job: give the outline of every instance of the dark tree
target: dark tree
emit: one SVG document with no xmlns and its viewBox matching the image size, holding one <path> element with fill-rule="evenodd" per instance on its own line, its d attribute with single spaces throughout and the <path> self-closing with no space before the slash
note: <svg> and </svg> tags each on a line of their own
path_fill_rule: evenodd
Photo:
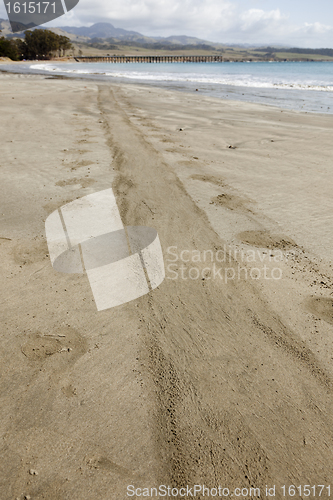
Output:
<svg viewBox="0 0 333 500">
<path fill-rule="evenodd" d="M 33 31 L 25 31 L 25 41 L 20 43 L 20 49 L 24 59 L 50 59 L 57 53 L 60 55 L 72 47 L 70 39 L 64 36 L 60 36 L 48 30 L 36 29 Z"/>
<path fill-rule="evenodd" d="M 16 41 L 10 40 L 5 39 L 7 38 L 1 37 L 0 38 L 0 57 L 7 57 L 15 61 L 19 59 L 19 55 L 18 48 Z"/>
<path fill-rule="evenodd" d="M 63 53 L 62 55 L 65 56 L 66 54 L 66 50 L 69 50 L 73 48 L 69 38 L 65 36 L 60 36 L 59 45 L 59 56 L 61 56 L 61 50 Z"/>
</svg>

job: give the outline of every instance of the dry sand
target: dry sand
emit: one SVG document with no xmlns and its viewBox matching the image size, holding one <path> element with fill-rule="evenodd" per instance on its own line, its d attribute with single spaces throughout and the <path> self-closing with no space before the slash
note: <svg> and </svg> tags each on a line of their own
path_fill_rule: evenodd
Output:
<svg viewBox="0 0 333 500">
<path fill-rule="evenodd" d="M 332 478 L 333 391 L 332 210 L 332 116 L 291 113 L 274 108 L 136 86 L 99 84 L 89 81 L 0 74 L 1 179 L 0 242 L 1 271 L 1 380 L 0 425 L 1 430 L 0 499 L 7 500 L 30 498 L 34 500 L 123 500 L 130 483 L 138 488 L 203 484 L 209 487 L 257 487 L 276 486 L 276 498 L 282 498 L 281 485 L 329 485 Z M 157 228 L 168 267 L 169 247 L 177 247 L 177 251 L 227 251 L 235 257 L 219 265 L 222 269 L 244 267 L 279 267 L 282 279 L 216 279 L 205 262 L 182 262 L 186 273 L 195 265 L 204 275 L 198 279 L 172 279 L 170 271 L 159 289 L 130 303 L 97 313 L 86 276 L 59 274 L 50 265 L 43 224 L 49 213 L 67 202 L 112 186 L 125 224 Z M 244 258 L 255 254 L 256 264 Z"/>
</svg>

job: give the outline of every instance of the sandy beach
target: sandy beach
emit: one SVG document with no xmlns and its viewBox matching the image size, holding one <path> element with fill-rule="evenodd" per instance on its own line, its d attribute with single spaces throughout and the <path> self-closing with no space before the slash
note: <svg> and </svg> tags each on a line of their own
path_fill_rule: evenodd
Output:
<svg viewBox="0 0 333 500">
<path fill-rule="evenodd" d="M 152 488 L 167 484 L 175 488 L 199 486 L 228 488 L 232 497 L 236 488 L 258 488 L 265 499 L 265 487 L 276 488 L 275 497 L 283 500 L 283 485 L 326 485 L 321 496 L 327 499 L 333 464 L 333 345 L 332 144 L 333 116 L 294 112 L 257 104 L 222 100 L 191 94 L 135 85 L 119 85 L 93 81 L 0 73 L 1 180 L 0 185 L 1 363 L 0 427 L 1 431 L 0 500 L 121 500 L 129 498 L 127 487 Z M 166 279 L 155 291 L 129 303 L 98 313 L 86 275 L 57 273 L 51 266 L 45 235 L 45 220 L 51 212 L 74 199 L 112 187 L 125 226 L 148 226 L 157 229 L 164 254 Z M 208 498 L 200 491 L 195 498 Z M 249 493 L 239 498 L 255 498 Z"/>
</svg>

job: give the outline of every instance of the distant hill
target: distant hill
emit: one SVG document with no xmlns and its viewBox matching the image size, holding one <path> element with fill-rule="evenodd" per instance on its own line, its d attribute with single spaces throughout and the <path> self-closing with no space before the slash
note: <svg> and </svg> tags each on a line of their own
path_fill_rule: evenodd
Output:
<svg viewBox="0 0 333 500">
<path fill-rule="evenodd" d="M 221 45 L 215 43 L 204 40 L 198 38 L 185 36 L 170 36 L 165 38 L 159 37 L 154 38 L 152 39 L 158 42 L 159 42 L 182 45 L 193 45 L 193 46 L 205 44 L 205 45 L 216 46 Z"/>
<path fill-rule="evenodd" d="M 71 27 L 67 26 L 61 27 L 62 31 L 80 36 L 87 37 L 93 40 L 100 39 L 106 39 L 111 42 L 124 41 L 129 41 L 144 43 L 163 43 L 172 45 L 176 44 L 181 45 L 200 45 L 205 44 L 213 46 L 216 44 L 199 39 L 194 37 L 182 36 L 158 37 L 151 37 L 143 35 L 139 32 L 131 31 L 119 28 L 115 28 L 111 23 L 97 23 L 89 27 Z"/>
<path fill-rule="evenodd" d="M 0 30 L 2 31 L 1 35 L 7 38 L 24 38 L 24 32 L 18 32 L 14 34 L 12 32 L 9 21 L 0 18 Z M 54 32 L 59 35 L 67 36 L 73 42 L 89 42 L 90 38 L 66 32 L 61 28 L 48 28 L 49 30 Z"/>
<path fill-rule="evenodd" d="M 298 47 L 290 48 L 283 48 L 283 49 L 275 47 L 266 47 L 262 48 L 258 48 L 257 51 L 269 53 L 267 54 L 273 54 L 279 52 L 289 53 L 296 54 L 319 55 L 331 57 L 333 57 L 333 49 L 323 48 L 318 49 L 302 48 L 296 48 Z"/>
<path fill-rule="evenodd" d="M 193 37 L 184 36 L 156 37 L 149 37 L 137 32 L 114 27 L 111 23 L 97 23 L 89 27 L 77 27 L 67 26 L 56 28 L 47 28 L 58 34 L 68 36 L 72 41 L 83 42 L 106 40 L 111 43 L 128 42 L 134 42 L 142 44 L 160 44 L 185 46 L 198 46 L 203 44 L 216 47 L 220 45 Z M 24 32 L 13 35 L 8 21 L 0 18 L 0 28 L 4 36 L 9 37 L 22 37 Z"/>
<path fill-rule="evenodd" d="M 138 37 L 142 38 L 144 37 L 140 33 L 119 28 L 115 28 L 112 24 L 108 23 L 97 23 L 89 27 L 73 27 L 67 26 L 59 28 L 68 33 L 71 33 L 80 36 L 86 37 L 91 39 L 96 38 L 115 38 L 121 40 L 129 40 L 134 37 Z"/>
<path fill-rule="evenodd" d="M 150 44 L 155 45 L 156 48 L 160 48 L 163 45 L 171 47 L 181 46 L 203 47 L 211 47 L 218 49 L 225 47 L 240 47 L 244 48 L 257 47 L 263 47 L 258 44 L 226 44 L 216 43 L 193 37 L 183 35 L 164 37 L 152 37 L 146 36 L 138 32 L 115 27 L 110 23 L 104 22 L 96 23 L 89 27 L 85 26 L 81 27 L 64 26 L 57 28 L 46 28 L 58 34 L 66 36 L 73 42 L 88 42 L 101 43 L 118 44 L 124 42 L 134 42 L 137 44 L 146 46 Z M 24 32 L 13 34 L 8 21 L 0 18 L 0 27 L 3 36 L 10 37 L 22 37 Z"/>
</svg>

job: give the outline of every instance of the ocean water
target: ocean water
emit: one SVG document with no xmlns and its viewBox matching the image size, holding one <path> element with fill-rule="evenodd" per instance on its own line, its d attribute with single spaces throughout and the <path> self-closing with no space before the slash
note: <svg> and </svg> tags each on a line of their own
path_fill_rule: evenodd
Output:
<svg viewBox="0 0 333 500">
<path fill-rule="evenodd" d="M 234 99 L 267 104 L 300 111 L 310 112 L 333 113 L 333 62 L 264 62 L 182 63 L 51 63 L 40 62 L 29 65 L 16 65 L 24 68 L 25 72 L 60 75 L 120 82 L 134 83 L 192 92 L 198 91 L 203 94 L 226 99 Z"/>
</svg>

